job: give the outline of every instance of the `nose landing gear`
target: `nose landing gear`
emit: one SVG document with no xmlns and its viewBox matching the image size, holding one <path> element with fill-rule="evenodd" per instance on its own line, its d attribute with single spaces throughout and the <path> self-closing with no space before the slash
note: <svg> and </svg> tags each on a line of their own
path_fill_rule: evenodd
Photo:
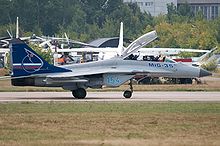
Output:
<svg viewBox="0 0 220 146">
<path fill-rule="evenodd" d="M 130 86 L 130 90 L 128 90 L 124 91 L 123 97 L 124 96 L 126 98 L 131 98 L 133 92 L 132 79 L 130 79 L 129 86 Z"/>
</svg>

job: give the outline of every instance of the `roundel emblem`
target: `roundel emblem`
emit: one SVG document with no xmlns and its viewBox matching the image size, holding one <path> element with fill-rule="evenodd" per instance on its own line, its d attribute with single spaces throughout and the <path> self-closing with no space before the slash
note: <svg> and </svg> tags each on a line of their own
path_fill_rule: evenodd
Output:
<svg viewBox="0 0 220 146">
<path fill-rule="evenodd" d="M 43 64 L 43 62 L 40 57 L 37 56 L 37 55 L 30 51 L 25 48 L 24 48 L 27 55 L 24 57 L 21 63 L 22 68 L 27 72 L 29 73 L 33 73 L 38 71 L 42 68 Z"/>
</svg>

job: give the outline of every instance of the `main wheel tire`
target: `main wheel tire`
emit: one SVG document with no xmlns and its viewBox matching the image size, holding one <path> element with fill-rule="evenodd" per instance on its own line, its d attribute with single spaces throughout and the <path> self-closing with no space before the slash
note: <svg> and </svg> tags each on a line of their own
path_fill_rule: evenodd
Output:
<svg viewBox="0 0 220 146">
<path fill-rule="evenodd" d="M 124 91 L 123 97 L 124 96 L 126 98 L 131 98 L 132 94 L 132 92 L 128 90 Z"/>
<path fill-rule="evenodd" d="M 79 89 L 75 90 L 75 94 L 76 96 L 75 97 L 79 99 L 84 99 L 85 98 L 87 94 L 86 90 L 82 88 L 77 88 Z"/>
<path fill-rule="evenodd" d="M 77 98 L 77 94 L 76 90 L 72 90 L 72 93 L 73 97 Z"/>
<path fill-rule="evenodd" d="M 78 89 L 72 91 L 72 94 L 75 98 L 80 99 L 84 99 L 85 98 L 87 94 L 86 90 L 82 88 L 78 88 Z"/>
</svg>

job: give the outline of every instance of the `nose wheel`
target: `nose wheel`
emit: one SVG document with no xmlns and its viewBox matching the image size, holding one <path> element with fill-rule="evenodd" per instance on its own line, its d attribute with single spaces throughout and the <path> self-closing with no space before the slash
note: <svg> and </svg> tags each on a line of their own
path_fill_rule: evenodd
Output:
<svg viewBox="0 0 220 146">
<path fill-rule="evenodd" d="M 72 94 L 75 98 L 80 99 L 84 99 L 86 97 L 87 93 L 85 89 L 83 88 L 79 88 L 77 89 L 72 91 Z"/>
<path fill-rule="evenodd" d="M 128 90 L 124 91 L 123 97 L 124 96 L 126 98 L 131 98 L 133 92 L 132 79 L 130 79 L 129 86 L 130 86 L 130 90 Z"/>
<path fill-rule="evenodd" d="M 126 98 L 131 98 L 132 94 L 133 93 L 129 90 L 128 90 L 124 91 L 123 97 L 124 96 Z"/>
</svg>

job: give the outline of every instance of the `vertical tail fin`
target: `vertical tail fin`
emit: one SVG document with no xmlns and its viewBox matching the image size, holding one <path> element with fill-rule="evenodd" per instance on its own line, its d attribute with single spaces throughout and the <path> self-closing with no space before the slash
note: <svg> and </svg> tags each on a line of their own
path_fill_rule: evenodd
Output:
<svg viewBox="0 0 220 146">
<path fill-rule="evenodd" d="M 202 56 L 198 58 L 197 62 L 192 65 L 201 66 L 205 64 L 206 64 L 212 60 L 213 62 L 212 57 L 214 57 L 215 54 L 213 52 L 218 48 L 216 47 L 212 49 L 208 52 L 202 55 Z"/>
<path fill-rule="evenodd" d="M 120 27 L 120 34 L 119 39 L 118 52 L 117 52 L 119 56 L 121 56 L 123 51 L 124 51 L 123 44 L 123 22 L 121 22 Z"/>
<path fill-rule="evenodd" d="M 47 62 L 33 50 L 26 44 L 22 41 L 19 39 L 12 39 L 10 42 L 11 61 L 12 75 L 10 76 L 16 77 L 28 76 L 30 75 L 37 74 L 52 73 L 63 72 L 67 72 L 71 70 L 69 70 L 51 65 Z"/>
</svg>

